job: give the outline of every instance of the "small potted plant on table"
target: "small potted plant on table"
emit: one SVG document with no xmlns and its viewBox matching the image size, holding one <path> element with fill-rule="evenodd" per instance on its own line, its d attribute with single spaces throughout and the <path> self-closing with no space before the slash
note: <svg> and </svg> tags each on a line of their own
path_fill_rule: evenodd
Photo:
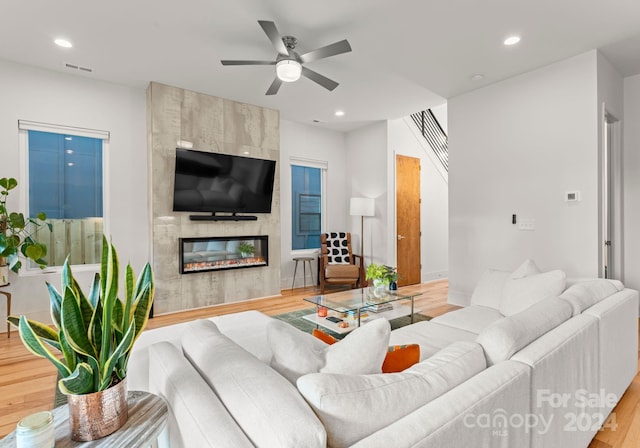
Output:
<svg viewBox="0 0 640 448">
<path fill-rule="evenodd" d="M 391 290 L 396 290 L 398 277 L 397 269 L 398 268 L 380 264 L 372 263 L 367 267 L 366 274 L 366 280 L 373 280 L 374 288 L 381 288 L 383 289 L 387 287 Z"/>
</svg>

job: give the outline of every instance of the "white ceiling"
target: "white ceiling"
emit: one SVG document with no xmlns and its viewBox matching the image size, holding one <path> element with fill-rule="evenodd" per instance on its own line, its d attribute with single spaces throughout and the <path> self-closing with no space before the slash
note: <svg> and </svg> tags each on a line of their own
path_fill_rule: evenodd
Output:
<svg viewBox="0 0 640 448">
<path fill-rule="evenodd" d="M 71 72 L 63 66 L 67 62 L 95 69 L 93 73 L 80 75 L 141 88 L 154 81 L 279 110 L 285 119 L 307 123 L 317 120 L 334 129 L 349 130 L 371 121 L 402 117 L 416 111 L 441 104 L 448 98 L 515 75 L 599 47 L 624 76 L 640 73 L 640 1 L 636 0 L 294 0 L 117 0 L 98 2 L 94 0 L 3 0 L 0 17 L 0 58 L 58 71 Z M 219 59 L 275 59 L 277 54 L 256 20 L 273 20 L 282 34 L 297 36 L 299 54 L 347 38 L 354 51 L 308 64 L 310 68 L 341 83 L 332 93 L 305 78 L 282 86 L 277 96 L 264 96 L 274 76 L 274 66 L 222 67 Z M 521 44 L 505 48 L 501 42 L 510 34 L 522 35 Z M 67 37 L 75 46 L 69 50 L 53 45 L 55 37 Z M 483 81 L 470 81 L 475 72 L 486 75 Z M 334 116 L 336 108 L 347 112 L 341 119 Z"/>
</svg>

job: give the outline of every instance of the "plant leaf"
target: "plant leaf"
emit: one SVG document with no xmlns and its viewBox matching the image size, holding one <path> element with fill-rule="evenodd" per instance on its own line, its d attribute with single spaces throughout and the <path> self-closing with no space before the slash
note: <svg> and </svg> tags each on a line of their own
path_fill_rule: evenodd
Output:
<svg viewBox="0 0 640 448">
<path fill-rule="evenodd" d="M 58 383 L 59 388 L 62 393 L 67 395 L 71 394 L 78 395 L 93 392 L 93 371 L 90 365 L 86 363 L 79 363 L 71 375 L 61 379 Z"/>
<path fill-rule="evenodd" d="M 83 316 L 78 302 L 71 288 L 67 287 L 63 298 L 61 314 L 62 330 L 65 334 L 66 339 L 73 350 L 87 356 L 95 356 L 95 350 L 88 337 L 88 326 L 83 320 Z"/>
<path fill-rule="evenodd" d="M 136 299 L 133 310 L 132 309 L 135 325 L 136 323 L 136 334 L 134 338 L 134 342 L 139 336 L 146 325 L 149 317 L 149 315 L 153 300 L 153 284 L 148 284 Z"/>
<path fill-rule="evenodd" d="M 60 321 L 61 323 L 60 316 L 62 300 L 62 297 L 55 287 L 48 282 L 45 282 L 49 293 L 51 306 L 50 310 L 52 319 L 55 326 L 59 329 L 61 328 Z"/>
<path fill-rule="evenodd" d="M 100 274 L 96 273 L 93 280 L 89 294 L 88 299 L 94 309 L 96 308 L 99 301 L 100 295 Z"/>
<path fill-rule="evenodd" d="M 114 350 L 112 354 L 104 365 L 101 374 L 101 382 L 99 390 L 103 390 L 109 387 L 114 370 L 119 360 L 124 354 L 128 353 L 133 344 L 135 331 L 135 322 L 132 322 L 122 340 Z"/>
<path fill-rule="evenodd" d="M 101 272 L 102 279 L 102 303 L 103 307 L 102 326 L 102 341 L 99 362 L 101 366 L 105 365 L 109 357 L 111 348 L 111 340 L 113 320 L 113 315 L 114 301 L 117 300 L 118 284 L 118 261 L 117 254 L 114 247 L 103 237 L 103 248 Z M 105 251 L 107 254 L 105 258 Z"/>
<path fill-rule="evenodd" d="M 70 371 L 74 371 L 78 363 L 78 358 L 76 353 L 73 349 L 69 344 L 64 334 L 64 332 L 60 332 L 59 341 L 60 349 L 64 357 L 66 364 Z"/>
<path fill-rule="evenodd" d="M 36 335 L 40 338 L 46 343 L 50 346 L 58 350 L 62 350 L 59 343 L 59 335 L 57 331 L 53 329 L 49 326 L 36 321 L 31 320 L 27 319 L 27 321 Z M 8 316 L 7 321 L 17 328 L 19 327 L 20 318 L 15 316 Z"/>
<path fill-rule="evenodd" d="M 22 342 L 29 351 L 36 355 L 47 359 L 52 362 L 62 377 L 66 377 L 71 374 L 71 372 L 64 363 L 58 360 L 44 344 L 42 340 L 31 327 L 25 316 L 21 316 L 19 323 L 19 332 Z"/>
<path fill-rule="evenodd" d="M 45 221 L 46 219 L 46 213 L 42 212 L 38 212 L 36 216 L 38 220 Z"/>
<path fill-rule="evenodd" d="M 129 326 L 131 317 L 131 309 L 134 298 L 134 275 L 133 270 L 130 264 L 127 265 L 125 272 L 125 284 L 126 288 L 125 301 L 122 320 L 122 331 Z"/>
</svg>

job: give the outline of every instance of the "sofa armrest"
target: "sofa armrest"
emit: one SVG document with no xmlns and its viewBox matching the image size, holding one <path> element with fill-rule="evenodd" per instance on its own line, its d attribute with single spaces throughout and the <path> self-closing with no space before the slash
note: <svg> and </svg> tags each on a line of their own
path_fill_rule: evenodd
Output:
<svg viewBox="0 0 640 448">
<path fill-rule="evenodd" d="M 638 370 L 638 292 L 630 289 L 625 289 L 584 310 L 583 314 L 595 317 L 598 321 L 599 333 L 600 387 L 608 393 L 615 394 L 618 401 L 635 376 Z M 605 406 L 606 413 L 612 410 L 612 406 Z"/>
<path fill-rule="evenodd" d="M 517 420 L 513 419 L 514 425 L 510 426 L 509 421 L 512 416 L 526 417 L 529 411 L 530 401 L 530 369 L 522 364 L 511 361 L 504 361 L 481 372 L 460 385 L 399 420 L 356 443 L 352 448 L 369 448 L 388 447 L 401 448 L 468 447 L 499 448 L 511 447 L 528 448 L 530 444 L 530 431 L 538 429 L 517 425 Z"/>
<path fill-rule="evenodd" d="M 160 342 L 149 347 L 149 356 L 150 372 L 149 387 L 151 392 L 164 398 L 169 405 L 168 431 L 159 439 L 159 446 L 172 448 L 189 447 L 254 447 L 212 390 L 178 349 L 168 342 Z"/>
<path fill-rule="evenodd" d="M 595 405 L 583 402 L 581 394 L 599 394 L 600 383 L 598 345 L 598 322 L 593 316 L 578 315 L 546 333 L 515 354 L 511 359 L 530 366 L 532 370 L 531 380 L 532 414 L 541 415 L 551 419 L 547 430 L 543 433 L 532 431 L 532 448 L 541 448 L 552 446 L 571 448 L 581 448 L 587 446 L 599 428 L 598 424 L 592 424 L 599 417 L 600 408 Z M 572 425 L 572 417 L 579 422 L 590 420 L 588 425 Z"/>
</svg>

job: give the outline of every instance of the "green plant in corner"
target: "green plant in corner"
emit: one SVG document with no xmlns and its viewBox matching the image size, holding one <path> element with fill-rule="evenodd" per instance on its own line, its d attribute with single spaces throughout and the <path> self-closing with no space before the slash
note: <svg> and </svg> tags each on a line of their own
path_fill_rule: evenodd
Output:
<svg viewBox="0 0 640 448">
<path fill-rule="evenodd" d="M 254 245 L 251 244 L 243 241 L 239 245 L 238 249 L 241 255 L 245 256 L 254 254 L 255 253 L 255 249 Z"/>
<path fill-rule="evenodd" d="M 101 265 L 100 272 L 95 274 L 88 296 L 84 294 L 73 275 L 67 259 L 62 269 L 62 293 L 58 292 L 51 284 L 47 283 L 51 305 L 51 316 L 56 329 L 42 323 L 29 320 L 24 316 L 8 318 L 9 322 L 18 327 L 22 341 L 31 352 L 52 362 L 60 374 L 59 389 L 66 394 L 84 394 L 102 391 L 125 379 L 131 347 L 146 325 L 154 296 L 154 282 L 152 270 L 147 262 L 134 284 L 134 270 L 127 264 L 124 275 L 125 301 L 118 298 L 118 286 L 119 264 L 116 250 L 103 235 Z M 52 348 L 60 351 L 63 356 L 61 360 L 52 352 Z"/>
<path fill-rule="evenodd" d="M 385 265 L 373 263 L 367 267 L 366 272 L 366 280 L 373 280 L 385 285 L 388 285 L 393 282 L 397 282 L 398 278 L 397 268 Z"/>
<path fill-rule="evenodd" d="M 25 257 L 33 261 L 42 268 L 46 267 L 47 263 L 44 259 L 47 253 L 47 246 L 34 240 L 30 232 L 30 225 L 37 227 L 45 224 L 51 231 L 51 224 L 44 222 L 46 215 L 45 213 L 38 213 L 37 219 L 27 218 L 21 213 L 17 212 L 10 212 L 7 208 L 7 201 L 10 191 L 17 187 L 18 183 L 16 179 L 12 178 L 0 178 L 0 264 L 3 259 L 7 259 L 9 268 L 16 273 L 21 269 L 22 265 L 19 256 L 21 254 Z"/>
</svg>

